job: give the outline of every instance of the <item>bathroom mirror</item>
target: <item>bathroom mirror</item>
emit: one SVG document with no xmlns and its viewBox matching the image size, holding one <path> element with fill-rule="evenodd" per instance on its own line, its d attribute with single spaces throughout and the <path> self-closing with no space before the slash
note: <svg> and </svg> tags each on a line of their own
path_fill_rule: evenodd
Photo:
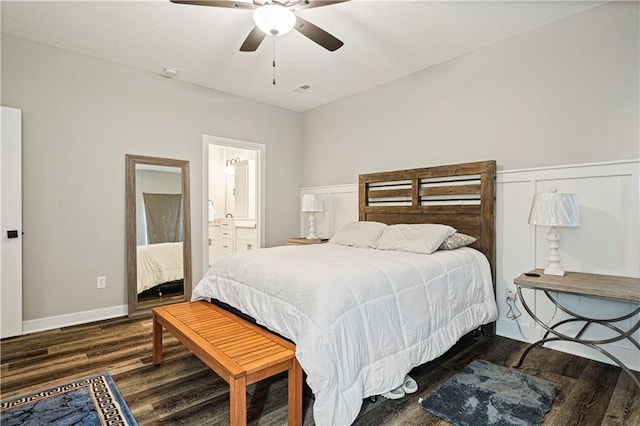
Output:
<svg viewBox="0 0 640 426">
<path fill-rule="evenodd" d="M 189 300 L 191 295 L 191 248 L 189 186 L 189 161 L 133 155 L 126 155 L 126 208 L 128 307 L 129 315 L 141 314 L 149 311 L 152 307 Z"/>
</svg>

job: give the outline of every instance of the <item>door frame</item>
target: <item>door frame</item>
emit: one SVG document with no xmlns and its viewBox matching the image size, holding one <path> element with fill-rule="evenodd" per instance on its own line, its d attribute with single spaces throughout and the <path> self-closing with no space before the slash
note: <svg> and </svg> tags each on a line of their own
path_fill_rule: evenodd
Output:
<svg viewBox="0 0 640 426">
<path fill-rule="evenodd" d="M 208 224 L 209 194 L 209 150 L 212 145 L 226 147 L 230 147 L 256 151 L 256 157 L 256 224 L 258 239 L 257 243 L 259 248 L 264 247 L 265 235 L 265 186 L 266 164 L 266 145 L 259 143 L 249 141 L 233 139 L 205 134 L 203 137 L 203 163 L 202 208 L 203 244 L 202 248 L 203 256 L 203 274 L 205 274 L 209 268 L 208 256 L 209 252 L 208 236 L 209 222 Z"/>
</svg>

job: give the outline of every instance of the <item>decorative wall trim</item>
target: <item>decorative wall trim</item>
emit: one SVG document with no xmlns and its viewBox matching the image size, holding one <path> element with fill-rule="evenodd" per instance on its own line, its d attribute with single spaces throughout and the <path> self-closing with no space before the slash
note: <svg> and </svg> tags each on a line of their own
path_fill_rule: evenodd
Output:
<svg viewBox="0 0 640 426">
<path fill-rule="evenodd" d="M 120 317 L 128 315 L 128 305 L 120 305 L 111 307 L 62 315 L 43 318 L 33 320 L 23 321 L 22 335 L 36 332 L 71 326 Z"/>
<path fill-rule="evenodd" d="M 576 164 L 556 166 L 549 166 L 537 167 L 522 169 L 503 170 L 496 173 L 499 175 L 505 175 L 524 172 L 527 173 L 551 170 L 556 170 L 560 169 L 565 170 L 576 168 L 588 168 L 597 167 L 599 168 L 609 166 L 619 167 L 626 164 L 637 165 L 640 161 L 640 159 L 629 159 L 627 160 L 611 161 L 603 162 L 599 162 Z"/>
</svg>

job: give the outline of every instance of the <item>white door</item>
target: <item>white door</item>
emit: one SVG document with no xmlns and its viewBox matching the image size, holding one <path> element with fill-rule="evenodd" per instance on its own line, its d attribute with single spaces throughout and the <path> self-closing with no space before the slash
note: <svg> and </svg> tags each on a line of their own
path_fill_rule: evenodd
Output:
<svg viewBox="0 0 640 426">
<path fill-rule="evenodd" d="M 21 208 L 22 204 L 21 193 L 21 110 L 12 108 L 2 107 L 1 114 L 0 181 L 1 192 L 0 201 L 0 219 L 1 245 L 0 268 L 0 337 L 3 338 L 22 334 L 22 253 Z"/>
</svg>

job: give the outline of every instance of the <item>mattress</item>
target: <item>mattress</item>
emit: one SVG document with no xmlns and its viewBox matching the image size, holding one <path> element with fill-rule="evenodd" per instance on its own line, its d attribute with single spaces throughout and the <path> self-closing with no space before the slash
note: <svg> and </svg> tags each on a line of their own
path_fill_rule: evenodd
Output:
<svg viewBox="0 0 640 426">
<path fill-rule="evenodd" d="M 161 243 L 137 246 L 137 293 L 139 294 L 159 284 L 183 279 L 184 275 L 183 262 L 183 246 L 182 242 L 171 242 L 169 243 Z"/>
<path fill-rule="evenodd" d="M 488 260 L 478 251 L 467 247 L 449 251 L 439 251 L 429 255 L 348 247 L 331 243 L 317 245 L 277 247 L 230 255 L 217 261 L 193 290 L 192 300 L 213 298 L 228 304 L 253 317 L 258 323 L 296 343 L 296 356 L 307 375 L 307 383 L 315 394 L 314 419 L 318 425 L 350 425 L 358 415 L 363 399 L 398 387 L 411 369 L 443 354 L 462 336 L 473 329 L 497 319 L 497 311 Z"/>
</svg>

